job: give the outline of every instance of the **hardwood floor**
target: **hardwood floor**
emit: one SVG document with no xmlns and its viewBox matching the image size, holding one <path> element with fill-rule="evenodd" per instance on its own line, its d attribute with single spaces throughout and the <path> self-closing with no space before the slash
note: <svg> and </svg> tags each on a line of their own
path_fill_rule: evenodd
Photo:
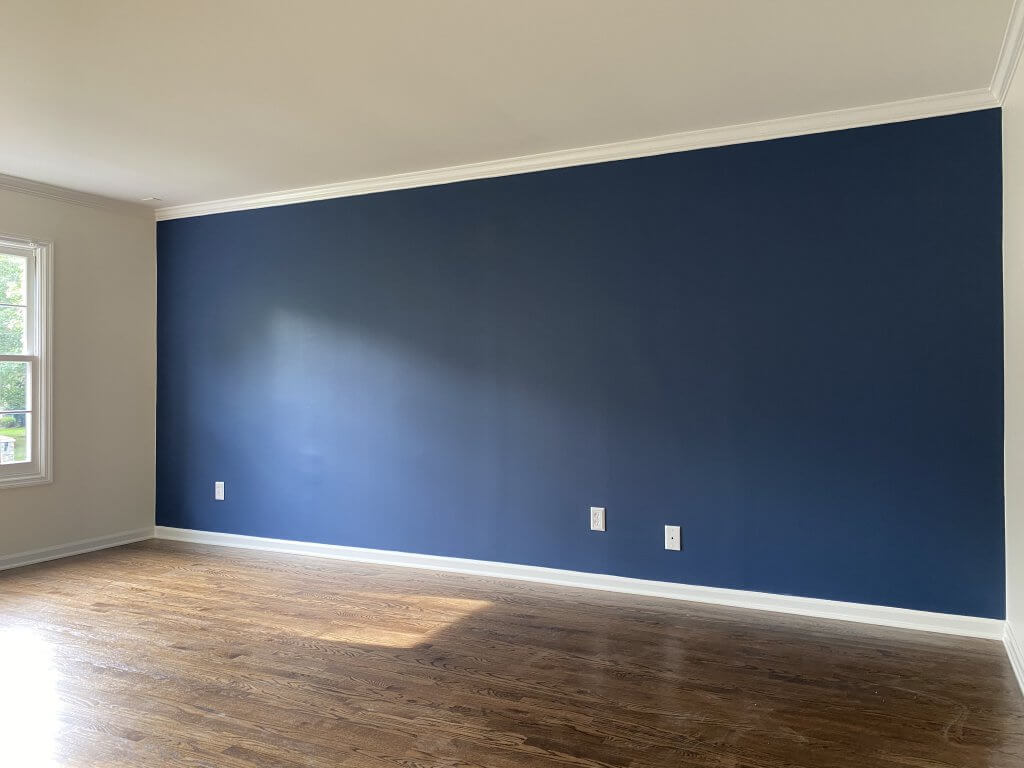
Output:
<svg viewBox="0 0 1024 768">
<path fill-rule="evenodd" d="M 219 768 L 313 766 L 503 768 L 507 766 L 776 768 L 782 766 L 914 768 L 1024 766 L 1024 703 L 1000 643 L 662 600 L 415 570 L 153 541 L 0 573 L 0 766 L 206 766 Z"/>
</svg>

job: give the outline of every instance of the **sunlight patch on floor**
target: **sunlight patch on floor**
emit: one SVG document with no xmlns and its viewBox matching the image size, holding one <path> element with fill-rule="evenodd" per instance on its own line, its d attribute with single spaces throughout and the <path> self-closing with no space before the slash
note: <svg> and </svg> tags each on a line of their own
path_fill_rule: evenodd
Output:
<svg viewBox="0 0 1024 768">
<path fill-rule="evenodd" d="M 353 624 L 340 620 L 332 623 L 331 628 L 319 635 L 320 639 L 355 644 L 384 646 L 394 648 L 411 648 L 427 642 L 438 633 L 452 626 L 473 614 L 490 606 L 491 601 L 430 595 L 415 595 L 367 592 L 357 592 L 350 596 L 367 599 L 369 603 L 381 603 L 388 606 L 387 615 L 369 616 L 359 614 L 357 623 Z"/>
<path fill-rule="evenodd" d="M 59 674 L 55 665 L 52 645 L 36 632 L 27 628 L 13 627 L 0 629 L 0 752 L 2 764 L 24 768 L 50 768 L 57 766 L 56 749 L 60 729 L 61 703 L 57 689 Z"/>
</svg>

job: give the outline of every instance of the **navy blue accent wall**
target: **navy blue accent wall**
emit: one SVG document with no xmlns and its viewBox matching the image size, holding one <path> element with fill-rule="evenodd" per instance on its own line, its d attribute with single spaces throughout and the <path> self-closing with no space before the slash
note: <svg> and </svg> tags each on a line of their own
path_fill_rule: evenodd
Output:
<svg viewBox="0 0 1024 768">
<path fill-rule="evenodd" d="M 1004 615 L 1000 113 L 992 111 L 450 185 L 164 222 L 158 226 L 159 292 L 158 521 L 162 525 L 500 561 L 989 617 Z M 682 524 L 684 552 L 663 550 L 665 523 Z M 608 507 L 608 533 L 588 532 L 588 506 Z M 212 501 L 214 480 L 227 483 L 227 502 Z"/>
</svg>

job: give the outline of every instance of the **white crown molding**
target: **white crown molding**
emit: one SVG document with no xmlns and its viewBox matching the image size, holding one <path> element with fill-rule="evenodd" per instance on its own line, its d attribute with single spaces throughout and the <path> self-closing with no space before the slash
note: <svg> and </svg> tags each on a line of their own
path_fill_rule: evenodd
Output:
<svg viewBox="0 0 1024 768">
<path fill-rule="evenodd" d="M 313 556 L 327 558 L 434 570 L 666 598 L 822 618 L 966 636 L 999 639 L 1005 637 L 1003 620 L 954 615 L 809 598 L 663 582 L 524 565 L 362 548 L 157 526 L 154 535 L 159 539 Z"/>
<path fill-rule="evenodd" d="M 1024 693 L 1024 647 L 1014 632 L 1012 623 L 1006 620 L 1004 634 L 1004 643 L 1010 662 L 1015 674 L 1022 693 Z"/>
<path fill-rule="evenodd" d="M 71 556 L 154 538 L 154 527 L 144 527 L 104 536 L 81 540 L 65 544 L 3 556 L 0 556 L 0 570 L 8 569 Z"/>
<path fill-rule="evenodd" d="M 152 210 L 146 206 L 70 189 L 5 174 L 0 174 L 0 189 L 97 209 L 144 218 L 152 218 Z"/>
<path fill-rule="evenodd" d="M 912 99 L 876 105 L 679 133 L 647 138 L 400 174 L 161 208 L 154 211 L 157 221 L 253 209 L 510 175 L 750 142 L 918 119 L 996 107 L 1000 105 L 987 88 L 970 91 Z"/>
<path fill-rule="evenodd" d="M 1008 92 L 1019 63 L 1024 45 L 1024 2 L 1020 0 L 1014 0 L 1010 16 L 997 60 L 990 86 L 990 91 L 998 103 L 1002 106 Z"/>
</svg>

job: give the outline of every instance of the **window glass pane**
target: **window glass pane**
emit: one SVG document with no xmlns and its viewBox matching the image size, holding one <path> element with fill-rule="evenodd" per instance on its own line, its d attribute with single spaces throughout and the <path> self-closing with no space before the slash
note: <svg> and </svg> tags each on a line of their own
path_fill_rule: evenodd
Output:
<svg viewBox="0 0 1024 768">
<path fill-rule="evenodd" d="M 27 410 L 31 408 L 29 396 L 30 390 L 30 366 L 29 362 L 0 361 L 0 411 L 13 410 Z"/>
<path fill-rule="evenodd" d="M 26 343 L 26 308 L 0 306 L 0 354 L 27 354 Z"/>
<path fill-rule="evenodd" d="M 11 304 L 22 305 L 26 304 L 27 286 L 27 258 L 20 256 L 0 253 L 0 304 Z"/>
<path fill-rule="evenodd" d="M 30 440 L 31 432 L 31 414 L 0 414 L 0 464 L 8 464 L 32 461 Z"/>
</svg>

